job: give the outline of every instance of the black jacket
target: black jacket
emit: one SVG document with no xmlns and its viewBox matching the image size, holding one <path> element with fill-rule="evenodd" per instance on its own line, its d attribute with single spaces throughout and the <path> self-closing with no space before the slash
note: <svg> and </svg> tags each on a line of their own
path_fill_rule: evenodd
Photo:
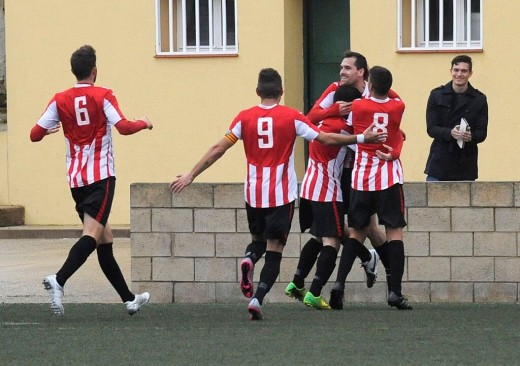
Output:
<svg viewBox="0 0 520 366">
<path fill-rule="evenodd" d="M 425 170 L 425 174 L 447 181 L 474 180 L 478 178 L 478 169 L 477 165 L 478 153 L 477 144 L 483 142 L 487 136 L 488 114 L 488 107 L 486 95 L 469 85 L 468 90 L 464 93 L 460 94 L 454 93 L 451 81 L 445 85 L 432 90 L 429 97 L 426 112 L 427 132 L 429 136 L 433 138 Z M 472 138 L 471 142 L 466 142 L 463 149 L 459 148 L 457 142 L 451 135 L 452 128 L 460 123 L 461 118 L 465 118 L 471 128 Z"/>
</svg>

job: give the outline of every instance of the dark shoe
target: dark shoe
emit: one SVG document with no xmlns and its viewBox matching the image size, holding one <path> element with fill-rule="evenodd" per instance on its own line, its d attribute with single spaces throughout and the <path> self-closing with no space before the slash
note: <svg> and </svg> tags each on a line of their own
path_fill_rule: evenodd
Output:
<svg viewBox="0 0 520 366">
<path fill-rule="evenodd" d="M 397 296 L 394 292 L 390 292 L 387 299 L 388 305 L 392 307 L 396 307 L 399 310 L 411 310 L 413 309 L 411 305 L 409 305 L 408 300 L 406 297 L 402 296 Z"/>
<path fill-rule="evenodd" d="M 330 307 L 334 310 L 342 310 L 343 306 L 344 290 L 340 289 L 333 288 L 331 291 L 329 303 Z"/>
</svg>

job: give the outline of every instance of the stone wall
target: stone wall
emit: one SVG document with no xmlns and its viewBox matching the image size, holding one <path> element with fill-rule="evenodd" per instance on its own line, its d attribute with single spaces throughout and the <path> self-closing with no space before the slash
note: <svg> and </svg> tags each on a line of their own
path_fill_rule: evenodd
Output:
<svg viewBox="0 0 520 366">
<path fill-rule="evenodd" d="M 518 302 L 520 283 L 520 184 L 509 182 L 443 182 L 439 183 L 408 183 L 404 186 L 408 225 L 405 229 L 404 238 L 406 258 L 403 291 L 411 302 Z M 131 209 L 132 281 L 134 289 L 151 291 L 155 302 L 171 303 L 210 302 L 245 302 L 239 287 L 239 265 L 250 239 L 244 205 L 242 184 L 193 184 L 177 195 L 171 195 L 167 184 L 137 183 L 131 185 Z M 270 302 L 293 302 L 283 294 L 284 288 L 292 279 L 301 248 L 310 236 L 299 232 L 298 215 L 296 211 L 292 229 L 283 257 L 280 278 L 266 298 Z M 366 288 L 363 272 L 357 261 L 348 279 L 346 294 L 346 302 L 383 302 L 387 299 L 383 268 L 380 264 L 379 279 L 371 290 Z M 322 293 L 328 298 L 331 282 Z M 260 270 L 253 276 L 257 284 Z M 262 260 L 256 266 L 260 269 L 263 264 Z"/>
</svg>

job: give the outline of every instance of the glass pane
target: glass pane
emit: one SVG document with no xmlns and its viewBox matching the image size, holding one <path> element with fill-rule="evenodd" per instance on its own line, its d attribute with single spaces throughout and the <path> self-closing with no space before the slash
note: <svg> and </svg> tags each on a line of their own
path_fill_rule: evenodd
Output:
<svg viewBox="0 0 520 366">
<path fill-rule="evenodd" d="M 226 29 L 227 27 L 226 41 L 227 45 L 230 45 L 235 46 L 235 12 L 234 1 L 236 0 L 226 0 Z"/>
<path fill-rule="evenodd" d="M 453 0 L 441 0 L 443 3 L 443 30 L 442 28 L 443 41 L 453 41 Z M 429 33 L 429 37 L 430 41 L 439 41 L 439 29 L 440 9 L 439 5 L 441 1 L 435 0 L 430 0 L 429 18 L 430 26 Z"/>
<path fill-rule="evenodd" d="M 472 0 L 471 5 L 471 40 L 476 41 L 474 40 L 480 41 L 480 14 L 481 16 L 480 9 L 480 0 Z"/>
<path fill-rule="evenodd" d="M 186 0 L 186 33 L 187 45 L 190 46 L 195 46 L 196 41 L 195 26 L 195 0 Z"/>
<path fill-rule="evenodd" d="M 207 0 L 200 0 L 199 10 L 200 14 L 199 16 L 200 32 L 200 45 L 207 46 L 209 45 L 209 13 L 208 4 Z"/>
</svg>

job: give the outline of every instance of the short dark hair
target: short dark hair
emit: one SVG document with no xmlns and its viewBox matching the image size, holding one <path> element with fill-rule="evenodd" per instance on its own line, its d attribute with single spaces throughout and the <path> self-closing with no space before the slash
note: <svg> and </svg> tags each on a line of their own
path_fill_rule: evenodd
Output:
<svg viewBox="0 0 520 366">
<path fill-rule="evenodd" d="M 354 100 L 362 97 L 362 94 L 356 87 L 349 85 L 344 84 L 340 86 L 337 89 L 334 94 L 333 101 L 335 103 L 339 101 L 350 102 Z"/>
<path fill-rule="evenodd" d="M 262 98 L 277 98 L 281 96 L 283 88 L 282 87 L 282 80 L 280 75 L 275 69 L 269 68 L 263 68 L 259 73 L 258 79 L 257 90 L 258 95 Z"/>
<path fill-rule="evenodd" d="M 96 51 L 92 46 L 88 45 L 84 45 L 75 51 L 72 55 L 70 60 L 71 68 L 72 73 L 76 76 L 77 80 L 82 80 L 87 78 L 91 73 L 93 68 L 96 67 Z"/>
<path fill-rule="evenodd" d="M 355 63 L 354 63 L 357 69 L 363 69 L 364 71 L 363 77 L 365 81 L 368 80 L 369 70 L 367 61 L 365 57 L 361 54 L 353 51 L 348 50 L 344 53 L 343 57 L 346 58 L 355 58 Z"/>
<path fill-rule="evenodd" d="M 466 55 L 459 55 L 455 57 L 454 57 L 451 62 L 451 66 L 453 69 L 453 66 L 458 64 L 462 62 L 464 63 L 468 63 L 469 67 L 469 71 L 472 71 L 472 60 L 470 56 Z"/>
<path fill-rule="evenodd" d="M 383 67 L 379 66 L 375 66 L 370 69 L 370 81 L 375 92 L 379 95 L 386 95 L 390 89 L 392 85 L 393 80 L 391 72 L 387 69 Z"/>
</svg>

